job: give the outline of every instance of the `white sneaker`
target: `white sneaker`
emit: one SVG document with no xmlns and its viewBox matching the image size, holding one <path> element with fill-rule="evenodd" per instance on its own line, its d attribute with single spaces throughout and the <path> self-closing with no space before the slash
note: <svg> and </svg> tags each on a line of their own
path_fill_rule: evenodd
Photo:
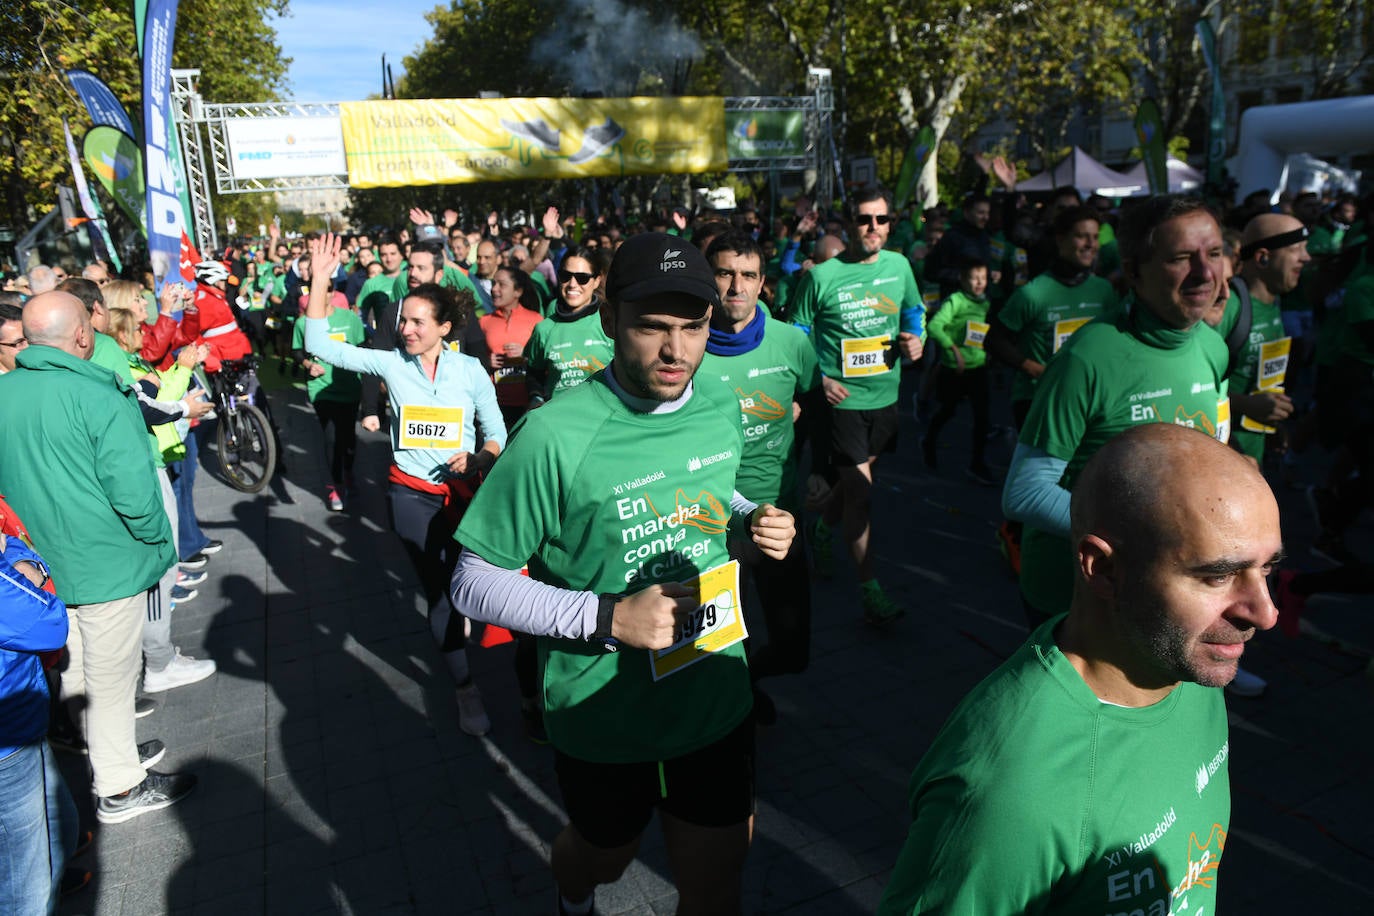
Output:
<svg viewBox="0 0 1374 916">
<path fill-rule="evenodd" d="M 177 648 L 171 663 L 160 671 L 145 668 L 144 691 L 148 693 L 160 692 L 198 682 L 214 674 L 217 669 L 216 663 L 212 660 L 200 660 L 185 655 Z"/>
<path fill-rule="evenodd" d="M 1238 667 L 1236 675 L 1232 682 L 1224 688 L 1233 695 L 1246 698 L 1253 698 L 1261 696 L 1267 687 L 1267 681 L 1252 673 Z"/>
<path fill-rule="evenodd" d="M 490 730 L 491 724 L 483 703 L 480 692 L 475 684 L 469 684 L 465 686 L 457 688 L 456 694 L 459 713 L 459 722 L 461 730 L 474 737 L 485 736 Z"/>
</svg>

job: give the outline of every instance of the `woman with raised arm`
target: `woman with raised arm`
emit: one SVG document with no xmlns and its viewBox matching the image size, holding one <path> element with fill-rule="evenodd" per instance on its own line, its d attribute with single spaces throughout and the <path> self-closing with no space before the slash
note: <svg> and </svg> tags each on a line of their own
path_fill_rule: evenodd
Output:
<svg viewBox="0 0 1374 916">
<path fill-rule="evenodd" d="M 456 683 L 460 728 L 472 735 L 483 735 L 491 728 L 480 695 L 470 676 L 466 651 L 465 622 L 448 598 L 448 583 L 460 548 L 451 536 L 475 489 L 506 443 L 506 431 L 492 381 L 478 359 L 450 350 L 445 344 L 459 336 L 472 308 L 471 294 L 425 283 L 411 290 L 402 302 L 398 332 L 405 350 L 367 350 L 329 337 L 327 285 L 313 284 L 306 309 L 305 350 L 334 367 L 378 376 L 385 381 L 391 408 L 393 462 L 389 474 L 389 500 L 392 525 L 414 563 L 428 604 L 430 626 Z M 340 262 L 341 238 L 329 233 L 308 243 L 314 271 L 331 276 Z M 478 422 L 485 440 L 475 442 Z"/>
</svg>

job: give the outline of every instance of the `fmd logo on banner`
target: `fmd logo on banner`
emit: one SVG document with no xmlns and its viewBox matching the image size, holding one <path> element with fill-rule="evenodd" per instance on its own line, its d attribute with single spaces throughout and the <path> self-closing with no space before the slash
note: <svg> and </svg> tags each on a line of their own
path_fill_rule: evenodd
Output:
<svg viewBox="0 0 1374 916">
<path fill-rule="evenodd" d="M 336 117 L 292 117 L 233 119 L 225 122 L 233 172 L 235 179 L 258 179 L 336 175 L 347 174 L 340 118 Z"/>
</svg>

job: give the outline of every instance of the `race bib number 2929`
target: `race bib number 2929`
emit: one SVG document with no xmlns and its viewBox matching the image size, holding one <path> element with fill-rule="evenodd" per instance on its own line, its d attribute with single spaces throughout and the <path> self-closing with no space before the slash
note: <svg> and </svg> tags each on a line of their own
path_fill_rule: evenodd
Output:
<svg viewBox="0 0 1374 916">
<path fill-rule="evenodd" d="M 674 643 L 666 649 L 650 652 L 653 680 L 658 681 L 745 639 L 747 635 L 740 598 L 740 567 L 738 561 L 732 560 L 682 584 L 696 587 L 700 603 L 692 612 L 683 615 L 676 630 Z"/>
</svg>

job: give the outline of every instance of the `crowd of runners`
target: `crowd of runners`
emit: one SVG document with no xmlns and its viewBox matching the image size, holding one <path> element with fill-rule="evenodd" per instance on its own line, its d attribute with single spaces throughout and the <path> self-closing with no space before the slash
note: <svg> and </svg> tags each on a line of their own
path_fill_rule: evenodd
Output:
<svg viewBox="0 0 1374 916">
<path fill-rule="evenodd" d="M 195 787 L 195 774 L 157 772 L 162 742 L 135 743 L 134 718 L 156 713 L 156 695 L 215 675 L 215 661 L 183 655 L 170 638 L 176 606 L 195 600 L 222 546 L 198 527 L 193 491 L 200 444 L 215 418 L 205 388 L 223 363 L 259 353 L 264 371 L 303 386 L 322 433 L 306 446 L 329 480 L 318 496 L 335 513 L 351 509 L 358 426 L 388 433 L 392 459 L 384 482 L 391 526 L 411 559 L 463 732 L 480 737 L 492 728 L 467 655 L 473 621 L 510 632 L 525 734 L 551 746 L 568 825 L 551 843 L 559 913 L 592 913 L 595 889 L 624 873 L 654 812 L 659 815 L 682 913 L 736 913 L 754 816 L 754 731 L 779 719 L 763 679 L 804 673 L 810 656 L 812 577 L 852 576 L 855 626 L 900 627 L 908 611 L 879 583 L 872 512 L 875 479 L 895 451 L 902 392 L 913 394 L 925 470 L 941 476 L 957 454 L 966 486 L 1002 487 L 999 545 L 1019 588 L 1032 640 L 954 716 L 912 781 L 913 827 L 883 904 L 890 912 L 1020 912 L 1052 896 L 1116 910 L 1215 896 L 1215 882 L 1192 880 L 1185 830 L 1151 843 L 1161 881 L 1119 883 L 1099 862 L 1124 827 L 1160 813 L 1225 830 L 1224 765 L 1213 794 L 1185 807 L 1171 786 L 1110 812 L 1093 802 L 1052 750 L 1081 761 L 1087 731 L 1109 736 L 1102 768 L 1125 781 L 1139 741 L 1210 748 L 1226 739 L 1222 691 L 1259 697 L 1264 676 L 1238 667 L 1244 640 L 1276 623 L 1295 635 L 1309 594 L 1374 589 L 1369 567 L 1343 544 L 1374 482 L 1374 276 L 1367 256 L 1366 201 L 1305 194 L 1273 206 L 1260 195 L 1225 210 L 1173 195 L 1118 203 L 1064 189 L 1037 203 L 1009 193 L 969 195 L 957 211 L 896 212 L 887 191 L 860 191 L 844 210 L 819 212 L 804 198 L 769 227 L 748 207 L 722 219 L 675 209 L 628 223 L 611 215 L 586 222 L 549 206 L 537 227 L 413 208 L 402 225 L 363 232 L 238 240 L 195 266 L 196 284 L 152 287 L 92 262 L 76 275 L 38 265 L 0 292 L 0 519 L 3 523 L 0 778 L 8 869 L 0 910 L 39 913 L 90 878 L 74 858 L 88 843 L 52 751 L 87 754 L 98 822 L 115 824 L 182 801 Z M 1301 452 L 1319 452 L 1324 475 L 1308 492 L 1323 533 L 1311 549 L 1331 565 L 1321 572 L 1277 572 L 1277 513 L 1264 480 L 1291 485 Z M 1150 496 L 1171 461 L 1202 466 L 1172 515 Z M 964 401 L 973 413 L 967 450 L 940 439 Z M 1013 720 L 1044 703 L 1059 727 L 1021 736 Z M 1051 796 L 1084 800 L 1060 819 L 1012 801 Z M 988 458 L 1005 416 L 1018 442 L 1007 468 Z M 1217 547 L 1216 514 L 1244 517 L 1245 535 Z M 1048 703 L 1037 677 L 1091 698 Z M 940 840 L 958 819 L 961 841 Z"/>
</svg>

